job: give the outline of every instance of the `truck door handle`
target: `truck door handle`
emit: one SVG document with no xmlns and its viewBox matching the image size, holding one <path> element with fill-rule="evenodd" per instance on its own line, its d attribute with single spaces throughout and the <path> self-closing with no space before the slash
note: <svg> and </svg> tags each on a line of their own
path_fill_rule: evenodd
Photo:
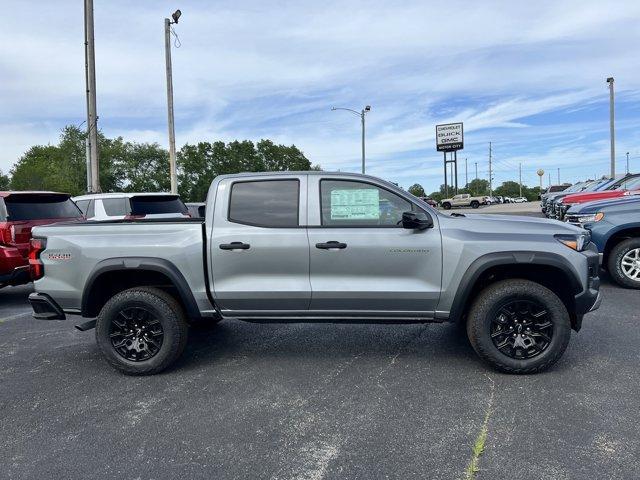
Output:
<svg viewBox="0 0 640 480">
<path fill-rule="evenodd" d="M 235 250 L 237 249 L 242 250 L 246 250 L 250 248 L 250 244 L 248 244 L 241 242 L 231 242 L 233 243 L 225 244 L 221 244 L 220 243 L 219 248 L 223 250 Z"/>
<path fill-rule="evenodd" d="M 345 243 L 334 241 L 328 241 L 330 242 L 322 243 L 318 243 L 316 244 L 316 248 L 321 249 L 345 249 L 348 245 Z"/>
</svg>

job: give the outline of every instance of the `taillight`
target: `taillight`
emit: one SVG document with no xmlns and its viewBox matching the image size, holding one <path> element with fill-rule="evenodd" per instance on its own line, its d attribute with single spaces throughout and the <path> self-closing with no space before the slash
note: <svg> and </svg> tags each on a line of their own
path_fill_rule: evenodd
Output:
<svg viewBox="0 0 640 480">
<path fill-rule="evenodd" d="M 0 244 L 10 245 L 13 243 L 12 240 L 12 229 L 10 224 L 6 223 L 0 223 Z"/>
<path fill-rule="evenodd" d="M 30 248 L 28 256 L 30 271 L 31 279 L 34 281 L 39 279 L 44 276 L 44 266 L 40 258 L 41 253 L 45 250 L 46 246 L 46 240 L 41 238 L 32 238 L 30 242 Z"/>
</svg>

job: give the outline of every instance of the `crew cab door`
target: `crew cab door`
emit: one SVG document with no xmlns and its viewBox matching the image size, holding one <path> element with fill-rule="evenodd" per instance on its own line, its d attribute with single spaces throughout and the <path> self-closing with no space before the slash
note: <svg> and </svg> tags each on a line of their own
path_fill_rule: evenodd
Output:
<svg viewBox="0 0 640 480">
<path fill-rule="evenodd" d="M 309 216 L 310 272 L 312 295 L 310 310 L 322 315 L 398 318 L 413 317 L 429 318 L 433 316 L 440 295 L 442 262 L 441 253 L 441 240 L 437 216 L 431 213 L 435 227 L 424 230 L 404 229 L 401 224 L 403 211 L 428 210 L 412 203 L 409 196 L 405 196 L 385 184 L 356 178 L 309 175 Z"/>
<path fill-rule="evenodd" d="M 212 290 L 217 304 L 226 316 L 267 316 L 294 315 L 296 311 L 307 311 L 311 294 L 309 279 L 309 245 L 306 231 L 307 211 L 307 175 L 287 175 L 276 177 L 251 177 L 246 179 L 241 176 L 223 179 L 218 184 L 213 213 L 213 227 L 209 238 Z"/>
</svg>

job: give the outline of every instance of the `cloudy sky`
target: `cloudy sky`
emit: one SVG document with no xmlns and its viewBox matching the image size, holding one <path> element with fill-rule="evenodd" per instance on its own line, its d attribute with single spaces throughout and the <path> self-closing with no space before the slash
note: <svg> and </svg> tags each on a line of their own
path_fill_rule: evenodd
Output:
<svg viewBox="0 0 640 480">
<path fill-rule="evenodd" d="M 424 1 L 295 1 L 95 0 L 96 57 L 99 125 L 106 135 L 166 144 L 166 101 L 163 42 L 163 17 L 180 7 L 184 15 L 175 29 L 182 45 L 173 51 L 177 141 L 179 147 L 187 142 L 269 138 L 281 143 L 298 145 L 311 160 L 327 170 L 359 171 L 360 165 L 360 119 L 344 111 L 331 112 L 331 106 L 359 109 L 368 103 L 373 107 L 367 118 L 367 172 L 407 186 L 417 181 L 432 191 L 442 182 L 442 154 L 435 152 L 435 124 L 463 120 L 465 127 L 465 149 L 460 152 L 460 182 L 464 182 L 464 158 L 468 159 L 469 180 L 475 177 L 475 162 L 480 177 L 488 177 L 488 144 L 493 141 L 496 182 L 517 178 L 518 163 L 522 163 L 524 183 L 537 184 L 536 169 L 551 171 L 555 180 L 559 166 L 562 182 L 605 174 L 609 163 L 608 101 L 607 76 L 616 78 L 617 170 L 624 170 L 628 150 L 632 170 L 640 170 L 640 5 L 637 0 L 607 2 L 586 0 L 449 2 Z M 14 3 L 4 11 L 3 40 L 0 44 L 0 169 L 6 172 L 30 145 L 56 143 L 61 127 L 85 120 L 83 26 L 82 0 L 35 1 Z"/>
</svg>

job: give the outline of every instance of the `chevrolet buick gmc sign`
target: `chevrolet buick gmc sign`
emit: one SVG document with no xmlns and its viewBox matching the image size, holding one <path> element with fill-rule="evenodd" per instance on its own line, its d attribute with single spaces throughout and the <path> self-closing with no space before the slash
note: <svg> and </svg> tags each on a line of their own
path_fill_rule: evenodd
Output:
<svg viewBox="0 0 640 480">
<path fill-rule="evenodd" d="M 454 151 L 463 149 L 463 123 L 452 123 L 448 124 L 436 125 L 436 141 L 437 151 Z"/>
</svg>

